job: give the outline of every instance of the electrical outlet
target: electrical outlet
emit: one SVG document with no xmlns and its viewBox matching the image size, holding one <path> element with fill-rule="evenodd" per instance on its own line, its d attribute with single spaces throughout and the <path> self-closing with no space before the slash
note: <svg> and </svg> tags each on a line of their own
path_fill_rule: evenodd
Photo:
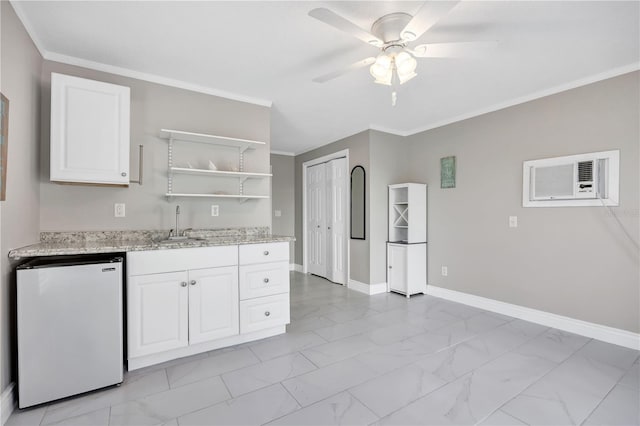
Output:
<svg viewBox="0 0 640 426">
<path fill-rule="evenodd" d="M 281 210 L 275 210 L 274 212 L 274 216 L 277 217 L 281 217 L 282 215 L 282 214 Z"/>
<path fill-rule="evenodd" d="M 446 266 L 442 266 L 441 268 L 441 272 L 442 276 L 448 276 L 448 267 Z"/>
<path fill-rule="evenodd" d="M 509 216 L 509 227 L 512 228 L 517 228 L 518 226 L 518 220 L 517 216 Z"/>
<path fill-rule="evenodd" d="M 123 203 L 115 203 L 114 206 L 114 217 L 125 217 L 125 204 Z"/>
<path fill-rule="evenodd" d="M 219 216 L 219 206 L 217 205 L 211 205 L 211 216 L 215 217 Z"/>
</svg>

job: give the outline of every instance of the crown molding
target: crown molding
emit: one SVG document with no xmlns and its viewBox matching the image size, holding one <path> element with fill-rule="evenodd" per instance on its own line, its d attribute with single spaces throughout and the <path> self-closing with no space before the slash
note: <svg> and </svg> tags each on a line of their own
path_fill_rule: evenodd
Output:
<svg viewBox="0 0 640 426">
<path fill-rule="evenodd" d="M 294 156 L 297 154 L 293 152 L 281 151 L 276 150 L 272 150 L 271 149 L 270 154 L 274 155 L 289 156 Z"/>
<path fill-rule="evenodd" d="M 437 122 L 432 123 L 409 130 L 405 132 L 401 131 L 403 136 L 412 136 L 422 132 L 486 114 L 556 94 L 587 85 L 632 72 L 640 70 L 640 62 L 636 62 L 620 67 L 616 68 L 600 73 L 585 77 L 547 89 L 539 91 L 501 103 L 496 104 L 471 112 Z"/>
<path fill-rule="evenodd" d="M 194 84 L 186 81 L 164 77 L 159 75 L 137 71 L 128 68 L 120 67 L 53 52 L 46 49 L 37 35 L 31 22 L 22 8 L 21 2 L 10 0 L 10 2 L 31 39 L 42 56 L 46 60 L 53 61 L 94 70 L 136 79 L 166 86 L 173 87 L 219 97 L 231 100 L 267 107 L 272 107 L 272 101 L 254 97 L 242 95 L 206 86 Z"/>
</svg>

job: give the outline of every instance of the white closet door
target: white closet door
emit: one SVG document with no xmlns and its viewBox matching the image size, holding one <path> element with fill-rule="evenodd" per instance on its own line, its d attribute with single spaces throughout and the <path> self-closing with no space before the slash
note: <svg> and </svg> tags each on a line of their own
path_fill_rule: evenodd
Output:
<svg viewBox="0 0 640 426">
<path fill-rule="evenodd" d="M 327 278 L 334 282 L 346 285 L 347 281 L 347 249 L 346 245 L 347 241 L 347 211 L 346 207 L 347 197 L 346 175 L 347 171 L 346 158 L 338 158 L 327 163 L 326 171 L 327 181 L 327 241 Z"/>
<path fill-rule="evenodd" d="M 326 253 L 326 197 L 325 164 L 319 164 L 307 168 L 307 177 L 306 181 L 307 189 L 307 253 L 308 272 L 319 276 L 326 277 L 327 270 Z"/>
</svg>

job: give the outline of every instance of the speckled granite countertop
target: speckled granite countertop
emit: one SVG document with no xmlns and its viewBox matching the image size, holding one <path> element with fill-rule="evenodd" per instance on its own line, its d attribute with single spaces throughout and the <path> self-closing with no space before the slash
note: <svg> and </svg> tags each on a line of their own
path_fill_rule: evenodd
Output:
<svg viewBox="0 0 640 426">
<path fill-rule="evenodd" d="M 76 232 L 41 232 L 39 243 L 11 250 L 8 255 L 12 259 L 43 256 L 94 254 L 103 253 L 201 247 L 225 245 L 268 243 L 273 242 L 287 242 L 294 241 L 295 237 L 271 235 L 268 227 L 248 228 L 200 229 L 187 231 L 187 236 L 193 239 L 185 241 L 163 241 L 167 236 L 167 231 L 98 231 Z"/>
</svg>

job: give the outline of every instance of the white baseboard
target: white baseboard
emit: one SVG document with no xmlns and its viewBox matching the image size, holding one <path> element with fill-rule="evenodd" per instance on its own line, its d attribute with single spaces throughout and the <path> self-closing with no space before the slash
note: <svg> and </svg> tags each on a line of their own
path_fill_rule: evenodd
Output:
<svg viewBox="0 0 640 426">
<path fill-rule="evenodd" d="M 7 421 L 12 413 L 15 407 L 15 403 L 16 399 L 14 393 L 15 386 L 15 382 L 11 382 L 2 393 L 0 396 L 0 425 L 4 425 Z"/>
<path fill-rule="evenodd" d="M 546 326 L 555 328 L 591 338 L 637 350 L 640 350 L 640 334 L 620 329 L 589 322 L 513 304 L 434 286 L 427 285 L 427 294 L 436 297 L 460 303 L 509 316 Z"/>
<path fill-rule="evenodd" d="M 299 264 L 293 264 L 292 263 L 293 267 L 292 271 L 293 270 L 297 272 L 303 273 L 303 266 Z"/>
<path fill-rule="evenodd" d="M 358 281 L 350 279 L 349 281 L 348 288 L 368 295 L 373 295 L 383 293 L 385 293 L 387 285 L 386 283 L 370 284 L 366 284 Z"/>
</svg>

